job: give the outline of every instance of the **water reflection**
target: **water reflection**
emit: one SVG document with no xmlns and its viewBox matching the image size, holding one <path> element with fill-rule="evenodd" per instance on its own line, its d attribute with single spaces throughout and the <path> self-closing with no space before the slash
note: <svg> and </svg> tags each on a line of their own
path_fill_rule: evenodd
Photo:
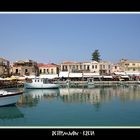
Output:
<svg viewBox="0 0 140 140">
<path fill-rule="evenodd" d="M 0 110 L 0 119 L 4 120 L 7 119 L 5 120 L 9 119 L 13 119 L 22 118 L 24 117 L 24 114 L 20 112 L 20 110 L 15 106 L 8 106 L 6 107 L 1 107 Z"/>
<path fill-rule="evenodd" d="M 60 93 L 59 89 L 26 89 L 24 92 L 24 93 L 19 100 L 17 104 L 18 106 L 27 107 L 32 107 L 37 105 L 40 101 L 45 99 L 48 100 L 52 100 L 56 97 L 58 97 Z"/>
<path fill-rule="evenodd" d="M 26 107 L 30 107 L 37 106 L 37 104 L 43 100 L 56 100 L 60 99 L 65 103 L 86 103 L 93 104 L 98 107 L 100 107 L 101 104 L 105 102 L 110 102 L 115 99 L 116 100 L 117 98 L 120 102 L 124 102 L 136 100 L 140 100 L 140 86 L 115 86 L 113 87 L 107 87 L 81 88 L 69 88 L 51 89 L 26 89 L 24 94 L 22 95 L 17 103 L 18 106 Z"/>
<path fill-rule="evenodd" d="M 98 105 L 103 102 L 109 102 L 113 100 L 114 98 L 118 98 L 121 102 L 125 102 L 135 100 L 140 100 L 140 87 L 138 86 L 119 87 L 117 87 L 117 86 L 115 87 L 111 87 L 89 88 L 91 89 L 87 88 L 66 88 L 60 89 L 60 96 L 62 100 L 66 103 L 87 103 L 94 104 Z"/>
</svg>

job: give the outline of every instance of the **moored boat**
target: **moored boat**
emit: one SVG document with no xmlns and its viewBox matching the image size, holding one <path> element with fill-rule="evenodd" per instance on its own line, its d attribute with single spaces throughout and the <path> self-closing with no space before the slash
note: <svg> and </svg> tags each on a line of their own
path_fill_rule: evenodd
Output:
<svg viewBox="0 0 140 140">
<path fill-rule="evenodd" d="M 45 78 L 34 78 L 30 81 L 28 81 L 24 83 L 24 87 L 30 89 L 52 89 L 59 88 L 59 85 L 58 84 L 54 84 L 52 81 L 52 80 Z"/>
<path fill-rule="evenodd" d="M 20 95 L 23 94 L 23 91 L 12 91 L 0 90 L 0 106 L 5 106 L 12 105 L 16 104 L 16 103 L 18 100 Z"/>
</svg>

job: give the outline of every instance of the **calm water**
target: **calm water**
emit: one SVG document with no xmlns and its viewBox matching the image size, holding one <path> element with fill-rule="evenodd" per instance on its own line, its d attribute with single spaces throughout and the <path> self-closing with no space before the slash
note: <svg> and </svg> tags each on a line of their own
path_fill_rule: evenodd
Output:
<svg viewBox="0 0 140 140">
<path fill-rule="evenodd" d="M 45 89 L 41 90 L 25 90 L 25 92 L 20 98 L 16 106 L 4 107 L 0 107 L 0 126 L 94 126 L 140 126 L 140 86 L 130 86 L 126 87 L 120 86 L 115 87 L 111 87 L 87 88 L 60 88 L 59 90 L 53 89 L 49 90 Z"/>
</svg>

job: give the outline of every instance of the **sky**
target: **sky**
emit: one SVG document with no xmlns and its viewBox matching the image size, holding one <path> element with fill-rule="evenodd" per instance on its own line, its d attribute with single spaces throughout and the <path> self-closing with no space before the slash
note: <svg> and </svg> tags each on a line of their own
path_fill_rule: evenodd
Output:
<svg viewBox="0 0 140 140">
<path fill-rule="evenodd" d="M 102 60 L 106 60 L 114 63 L 118 62 L 122 58 L 134 60 L 140 60 L 140 13 L 94 13 L 96 12 L 90 13 L 41 13 L 4 13 L 0 12 L 0 56 L 8 60 L 13 62 L 17 60 L 25 60 L 30 59 L 36 61 L 40 63 L 60 63 L 64 61 L 75 61 L 80 62 L 87 61 L 91 61 L 92 52 L 97 49 L 99 50 Z"/>
</svg>

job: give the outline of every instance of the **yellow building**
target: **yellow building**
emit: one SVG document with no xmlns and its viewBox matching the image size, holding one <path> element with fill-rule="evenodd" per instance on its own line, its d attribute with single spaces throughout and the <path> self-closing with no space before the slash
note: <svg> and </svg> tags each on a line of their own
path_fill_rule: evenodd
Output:
<svg viewBox="0 0 140 140">
<path fill-rule="evenodd" d="M 81 62 L 74 62 L 68 61 L 64 61 L 62 64 L 61 62 L 60 71 L 75 72 L 81 72 L 79 71 L 83 69 L 82 64 Z"/>
<path fill-rule="evenodd" d="M 38 66 L 39 70 L 39 74 L 58 74 L 59 72 L 59 66 L 55 64 L 51 63 L 52 64 L 45 64 L 39 63 Z"/>
<path fill-rule="evenodd" d="M 120 67 L 121 67 L 125 70 L 123 71 L 130 72 L 140 72 L 140 61 L 130 60 L 125 59 L 121 59 L 119 63 Z"/>
</svg>

